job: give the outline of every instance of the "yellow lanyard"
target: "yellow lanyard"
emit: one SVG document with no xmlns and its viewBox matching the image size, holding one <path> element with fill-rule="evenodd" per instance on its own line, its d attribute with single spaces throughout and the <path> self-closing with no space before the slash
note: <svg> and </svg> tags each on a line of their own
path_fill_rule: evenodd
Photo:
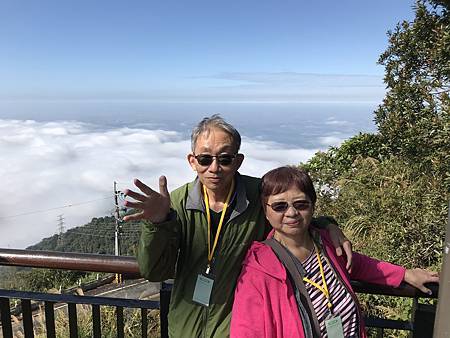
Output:
<svg viewBox="0 0 450 338">
<path fill-rule="evenodd" d="M 234 188 L 234 179 L 233 179 L 222 211 L 221 216 L 212 249 L 211 248 L 210 237 L 211 239 L 211 218 L 210 214 L 209 201 L 207 191 L 205 186 L 203 186 L 205 206 L 206 210 L 208 226 L 208 260 L 207 273 L 209 273 L 210 266 L 213 256 L 214 252 L 216 248 L 220 233 L 223 222 L 231 195 Z"/>
<path fill-rule="evenodd" d="M 316 245 L 314 245 L 316 251 L 316 255 L 318 262 L 321 274 L 323 285 L 323 287 L 306 277 L 303 278 L 303 282 L 304 281 L 312 285 L 321 291 L 327 299 L 328 303 L 327 305 L 330 310 L 332 306 L 332 305 L 330 301 L 330 297 L 325 278 L 325 276 L 321 260 L 319 251 Z"/>
</svg>

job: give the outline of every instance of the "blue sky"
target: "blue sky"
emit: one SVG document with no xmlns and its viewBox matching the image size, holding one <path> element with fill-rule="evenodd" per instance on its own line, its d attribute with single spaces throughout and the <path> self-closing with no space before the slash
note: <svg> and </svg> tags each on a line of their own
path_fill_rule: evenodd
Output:
<svg viewBox="0 0 450 338">
<path fill-rule="evenodd" d="M 0 195 L 9 197 L 0 200 L 0 247 L 24 247 L 54 233 L 58 225 L 58 215 L 63 213 L 68 228 L 86 223 L 93 217 L 109 215 L 113 207 L 112 181 L 120 181 L 120 189 L 132 186 L 132 179 L 138 177 L 154 188 L 161 174 L 167 175 L 170 190 L 192 179 L 195 175 L 185 161 L 190 150 L 189 131 L 202 117 L 218 112 L 241 131 L 243 138 L 242 151 L 246 157 L 241 173 L 259 176 L 274 167 L 307 161 L 318 151 L 340 143 L 358 132 L 374 130 L 371 114 L 384 97 L 383 68 L 375 63 L 387 46 L 386 32 L 402 20 L 413 18 L 412 1 L 389 0 L 365 1 L 271 1 L 259 0 L 195 1 L 35 0 L 0 0 L 0 154 L 8 159 L 0 169 Z"/>
<path fill-rule="evenodd" d="M 262 0 L 196 1 L 59 1 L 42 0 L 38 1 L 2 0 L 0 6 L 0 99 L 138 99 L 168 101 L 326 101 L 330 100 L 367 101 L 379 101 L 384 94 L 383 67 L 376 65 L 377 58 L 387 45 L 386 31 L 402 20 L 411 20 L 413 16 L 412 1 L 397 0 L 361 1 L 266 1 Z"/>
</svg>

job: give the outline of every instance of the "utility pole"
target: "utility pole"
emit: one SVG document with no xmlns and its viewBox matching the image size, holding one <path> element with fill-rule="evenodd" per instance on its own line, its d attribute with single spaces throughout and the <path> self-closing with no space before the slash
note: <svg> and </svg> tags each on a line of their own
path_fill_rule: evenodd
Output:
<svg viewBox="0 0 450 338">
<path fill-rule="evenodd" d="M 116 256 L 120 256 L 120 238 L 121 234 L 120 215 L 120 210 L 118 200 L 117 182 L 115 180 L 114 183 L 114 189 L 115 211 L 115 254 Z M 116 274 L 116 280 L 117 284 L 122 282 L 122 277 L 120 274 Z"/>
<path fill-rule="evenodd" d="M 440 274 L 440 283 L 436 317 L 434 325 L 434 330 L 433 337 L 436 338 L 450 337 L 450 322 L 449 318 L 450 314 L 450 244 L 450 204 L 449 202 L 448 221 L 446 231 L 446 236 L 444 244 L 443 257 L 443 261 L 442 268 Z"/>
<path fill-rule="evenodd" d="M 64 225 L 64 219 L 63 214 L 61 214 L 57 216 L 58 226 L 57 230 L 58 232 L 57 246 L 60 247 L 63 245 L 63 241 Z"/>
</svg>

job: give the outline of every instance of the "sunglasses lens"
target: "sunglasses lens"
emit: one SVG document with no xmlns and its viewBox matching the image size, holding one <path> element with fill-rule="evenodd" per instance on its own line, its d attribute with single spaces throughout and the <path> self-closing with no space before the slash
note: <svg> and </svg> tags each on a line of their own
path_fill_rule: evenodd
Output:
<svg viewBox="0 0 450 338">
<path fill-rule="evenodd" d="M 310 203 L 306 201 L 296 201 L 292 203 L 294 204 L 293 205 L 296 210 L 305 210 L 309 208 L 310 207 Z"/>
<path fill-rule="evenodd" d="M 213 156 L 209 155 L 197 155 L 196 158 L 199 164 L 203 166 L 209 166 L 213 161 Z"/>
<path fill-rule="evenodd" d="M 220 165 L 222 165 L 226 166 L 231 164 L 235 156 L 227 154 L 223 154 L 218 156 L 218 161 Z"/>
<path fill-rule="evenodd" d="M 235 157 L 235 155 L 225 154 L 223 154 L 216 156 L 211 155 L 207 154 L 201 154 L 203 155 L 198 155 L 194 157 L 196 158 L 198 163 L 202 166 L 208 166 L 212 164 L 214 158 L 217 158 L 217 160 L 220 165 L 226 166 L 230 165 L 233 161 Z"/>
<path fill-rule="evenodd" d="M 271 208 L 276 212 L 286 212 L 289 207 L 289 206 L 288 202 L 281 201 L 279 202 L 275 202 L 270 205 Z M 310 206 L 311 204 L 307 201 L 296 201 L 291 205 L 298 211 L 307 210 Z"/>
<path fill-rule="evenodd" d="M 288 208 L 288 203 L 286 202 L 275 202 L 270 205 L 272 209 L 276 212 L 283 212 L 287 210 Z"/>
</svg>

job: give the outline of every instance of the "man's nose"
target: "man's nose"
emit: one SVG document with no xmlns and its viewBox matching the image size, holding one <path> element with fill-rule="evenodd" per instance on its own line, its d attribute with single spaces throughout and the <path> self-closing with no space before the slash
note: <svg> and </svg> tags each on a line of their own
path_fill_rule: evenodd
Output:
<svg viewBox="0 0 450 338">
<path fill-rule="evenodd" d="M 209 169 L 209 171 L 213 172 L 217 172 L 219 170 L 220 166 L 218 160 L 218 158 L 217 157 L 213 157 L 213 160 L 208 169 Z"/>
</svg>

